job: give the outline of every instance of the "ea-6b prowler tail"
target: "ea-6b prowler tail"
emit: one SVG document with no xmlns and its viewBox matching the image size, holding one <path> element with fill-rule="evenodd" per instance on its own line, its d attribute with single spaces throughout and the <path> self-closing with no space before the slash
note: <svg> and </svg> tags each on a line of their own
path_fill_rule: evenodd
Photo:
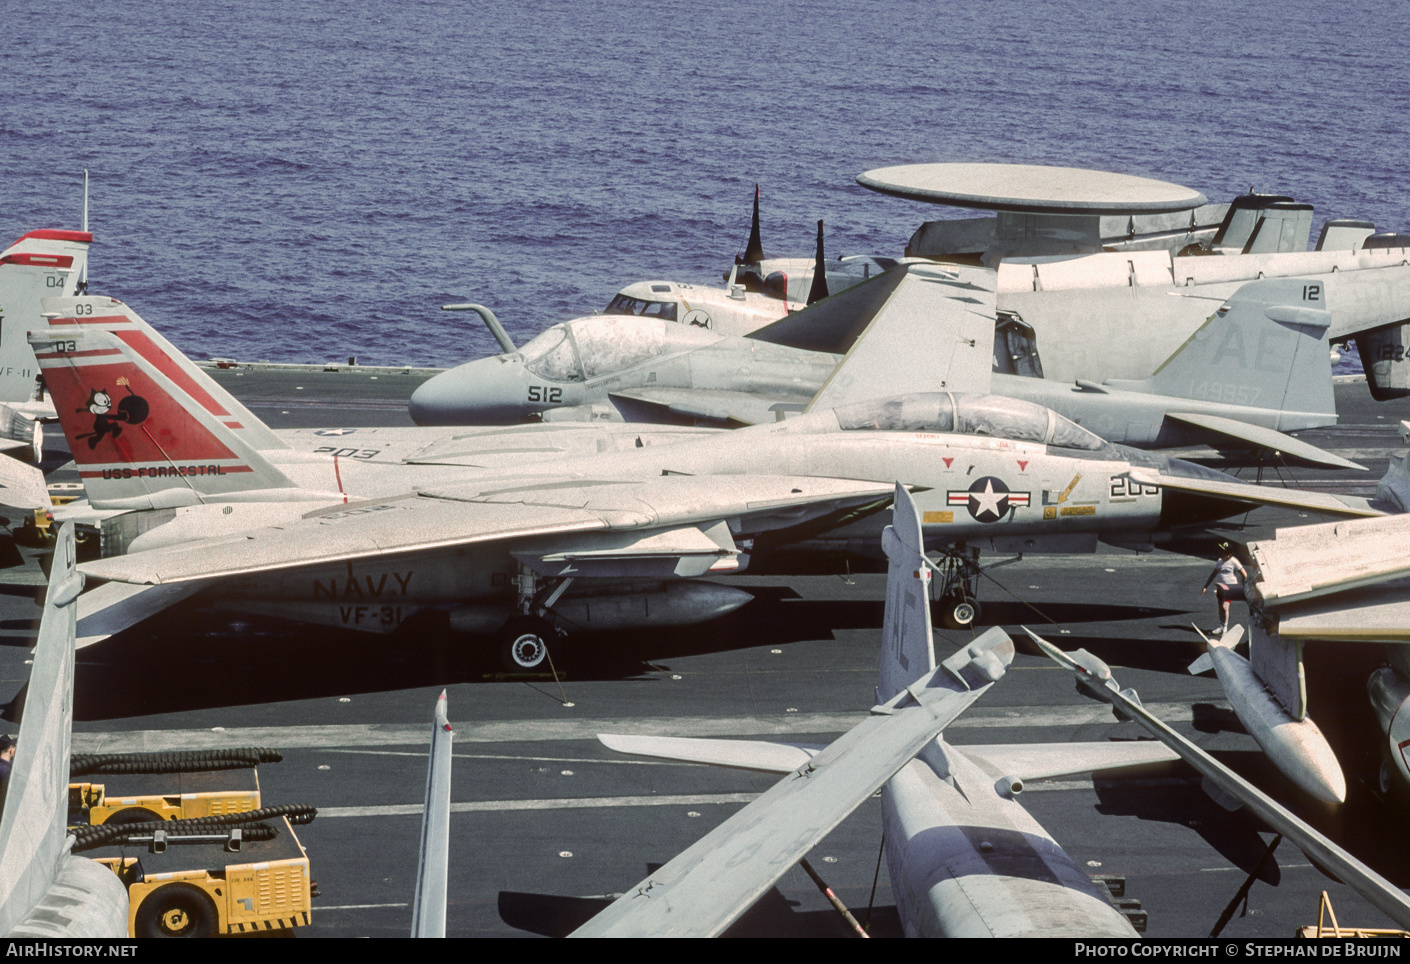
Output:
<svg viewBox="0 0 1410 964">
<path fill-rule="evenodd" d="M 1109 387 L 1181 398 L 1246 406 L 1276 412 L 1277 422 L 1269 427 L 1285 431 L 1335 424 L 1336 414 L 1331 375 L 1328 333 L 1332 320 L 1323 283 L 1312 279 L 1280 278 L 1255 281 L 1241 287 L 1173 354 L 1147 380 L 1108 380 Z"/>
<path fill-rule="evenodd" d="M 200 504 L 208 501 L 277 500 L 299 497 L 299 489 L 221 418 L 200 403 L 178 382 L 180 370 L 167 374 L 115 332 L 52 328 L 29 335 L 91 503 L 95 508 L 148 509 Z"/>
</svg>

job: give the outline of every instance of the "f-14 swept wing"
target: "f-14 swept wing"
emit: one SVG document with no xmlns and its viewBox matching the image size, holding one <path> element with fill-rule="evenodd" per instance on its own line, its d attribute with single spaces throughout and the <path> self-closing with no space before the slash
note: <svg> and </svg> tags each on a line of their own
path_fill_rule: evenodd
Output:
<svg viewBox="0 0 1410 964">
<path fill-rule="evenodd" d="M 760 475 L 727 477 L 666 476 L 638 481 L 537 478 L 477 482 L 393 498 L 355 502 L 316 509 L 292 521 L 225 537 L 184 542 L 84 564 L 84 572 L 105 579 L 152 585 L 495 542 L 549 561 L 614 557 L 624 565 L 650 557 L 664 557 L 679 575 L 698 575 L 738 554 L 730 538 L 717 524 L 726 519 L 747 519 L 753 532 L 791 525 L 840 509 L 887 498 L 891 485 L 820 478 Z M 709 556 L 700 572 L 680 572 L 683 556 Z M 688 529 L 677 538 L 657 539 L 664 533 Z M 621 533 L 632 533 L 639 538 L 623 543 Z"/>
</svg>

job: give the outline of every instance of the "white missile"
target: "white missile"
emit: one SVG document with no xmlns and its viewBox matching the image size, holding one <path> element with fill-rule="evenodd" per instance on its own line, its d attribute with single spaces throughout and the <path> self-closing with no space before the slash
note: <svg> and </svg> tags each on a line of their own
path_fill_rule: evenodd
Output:
<svg viewBox="0 0 1410 964">
<path fill-rule="evenodd" d="M 1243 634 L 1243 626 L 1236 626 L 1221 639 L 1206 639 L 1209 659 L 1233 710 L 1248 732 L 1282 773 L 1316 799 L 1329 803 L 1345 802 L 1346 781 L 1338 761 L 1329 743 L 1311 718 L 1295 719 L 1257 676 L 1249 662 L 1233 651 Z M 1201 672 L 1205 667 L 1203 657 L 1190 666 L 1191 672 Z"/>
<path fill-rule="evenodd" d="M 1410 683 L 1392 667 L 1382 667 L 1373 673 L 1367 683 L 1368 695 L 1382 729 L 1388 740 L 1389 759 L 1394 765 L 1403 780 L 1410 781 L 1410 768 L 1405 753 L 1410 744 L 1410 697 Z M 1389 789 L 1389 771 L 1382 770 L 1382 790 Z"/>
</svg>

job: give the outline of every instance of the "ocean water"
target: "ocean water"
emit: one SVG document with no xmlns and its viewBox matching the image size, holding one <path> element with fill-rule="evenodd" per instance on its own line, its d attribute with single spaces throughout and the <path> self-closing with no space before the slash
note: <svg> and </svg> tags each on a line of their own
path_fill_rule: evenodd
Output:
<svg viewBox="0 0 1410 964">
<path fill-rule="evenodd" d="M 753 184 L 762 184 L 765 245 L 770 254 L 810 254 L 814 221 L 827 220 L 829 254 L 897 254 L 921 220 L 965 214 L 873 194 L 854 184 L 855 174 L 876 166 L 920 161 L 1013 161 L 1091 167 L 1174 180 L 1222 201 L 1253 186 L 1315 203 L 1316 218 L 1369 217 L 1382 229 L 1410 229 L 1406 145 L 1407 91 L 1399 72 L 1410 31 L 1402 4 L 1255 0 L 1243 3 L 915 2 L 872 0 L 761 3 L 658 2 L 303 2 L 58 4 L 7 0 L 0 4 L 0 157 L 0 245 L 35 227 L 78 227 L 83 168 L 92 173 L 90 291 L 124 299 L 191 355 L 315 362 L 355 355 L 365 363 L 447 365 L 496 350 L 477 320 L 437 310 L 444 302 L 474 300 L 493 307 L 516 339 L 605 305 L 618 286 L 639 279 L 715 282 L 745 241 Z"/>
</svg>

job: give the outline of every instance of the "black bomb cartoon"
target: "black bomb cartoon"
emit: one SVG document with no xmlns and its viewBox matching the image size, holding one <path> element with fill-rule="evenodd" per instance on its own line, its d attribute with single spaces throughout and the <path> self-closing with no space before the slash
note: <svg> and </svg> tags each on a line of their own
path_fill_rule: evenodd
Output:
<svg viewBox="0 0 1410 964">
<path fill-rule="evenodd" d="M 90 450 L 95 448 L 104 437 L 110 436 L 115 439 L 121 435 L 124 424 L 134 426 L 142 423 L 150 414 L 149 402 L 131 391 L 126 378 L 118 378 L 116 384 L 127 391 L 127 395 L 118 401 L 115 408 L 110 394 L 104 389 L 90 389 L 90 395 L 86 406 L 75 411 L 82 412 L 87 411 L 94 415 L 93 432 L 78 435 L 78 439 L 87 439 Z"/>
</svg>

